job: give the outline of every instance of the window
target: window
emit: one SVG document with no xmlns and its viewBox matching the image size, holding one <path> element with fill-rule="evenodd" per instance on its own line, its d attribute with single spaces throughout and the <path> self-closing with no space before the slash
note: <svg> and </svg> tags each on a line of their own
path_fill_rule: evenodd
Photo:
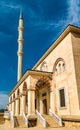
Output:
<svg viewBox="0 0 80 130">
<path fill-rule="evenodd" d="M 62 89 L 60 89 L 59 92 L 60 103 L 60 107 L 65 107 L 66 106 L 65 103 L 65 93 L 64 88 Z"/>
<path fill-rule="evenodd" d="M 40 70 L 43 71 L 48 71 L 48 67 L 45 61 L 41 64 Z"/>
<path fill-rule="evenodd" d="M 65 63 L 63 63 L 62 68 L 63 66 L 63 72 L 65 69 Z"/>
<path fill-rule="evenodd" d="M 62 58 L 58 58 L 60 59 L 57 59 L 54 65 L 54 69 L 53 70 L 55 74 L 56 75 L 57 75 L 65 71 L 66 70 L 66 66 L 64 60 Z"/>
<path fill-rule="evenodd" d="M 61 63 L 59 63 L 58 68 L 59 74 L 62 70 L 61 65 Z"/>
</svg>

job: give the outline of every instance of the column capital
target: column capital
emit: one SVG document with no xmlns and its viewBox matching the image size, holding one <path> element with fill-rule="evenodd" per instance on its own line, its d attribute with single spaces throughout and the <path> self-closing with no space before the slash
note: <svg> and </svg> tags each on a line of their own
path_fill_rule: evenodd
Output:
<svg viewBox="0 0 80 130">
<path fill-rule="evenodd" d="M 29 86 L 28 91 L 30 90 L 31 91 L 35 91 L 36 90 L 34 86 Z"/>
<path fill-rule="evenodd" d="M 19 95 L 22 96 L 26 96 L 27 95 L 26 91 L 24 91 Z"/>
<path fill-rule="evenodd" d="M 12 102 L 15 102 L 15 99 L 13 99 Z"/>
<path fill-rule="evenodd" d="M 16 97 L 15 100 L 18 100 L 20 97 L 20 95 Z"/>
<path fill-rule="evenodd" d="M 53 90 L 51 85 L 48 89 L 49 92 L 52 92 Z"/>
</svg>

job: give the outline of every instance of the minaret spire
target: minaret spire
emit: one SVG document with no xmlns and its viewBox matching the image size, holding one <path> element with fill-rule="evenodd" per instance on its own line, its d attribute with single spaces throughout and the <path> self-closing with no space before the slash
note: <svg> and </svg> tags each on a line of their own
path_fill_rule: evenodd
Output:
<svg viewBox="0 0 80 130">
<path fill-rule="evenodd" d="M 17 51 L 18 59 L 18 70 L 17 81 L 19 81 L 22 76 L 22 65 L 23 51 L 23 40 L 24 42 L 23 35 L 24 28 L 23 25 L 23 18 L 22 9 L 20 12 L 19 24 L 18 29 L 18 53 Z"/>
<path fill-rule="evenodd" d="M 23 18 L 22 8 L 20 11 L 20 19 L 24 19 Z"/>
</svg>

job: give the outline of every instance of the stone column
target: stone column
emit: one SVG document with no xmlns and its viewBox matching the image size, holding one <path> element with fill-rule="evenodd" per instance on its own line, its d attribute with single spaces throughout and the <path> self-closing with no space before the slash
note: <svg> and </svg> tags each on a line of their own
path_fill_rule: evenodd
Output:
<svg viewBox="0 0 80 130">
<path fill-rule="evenodd" d="M 21 94 L 20 101 L 20 115 L 23 111 L 26 115 L 26 92 L 24 92 Z"/>
<path fill-rule="evenodd" d="M 17 117 L 20 113 L 20 103 L 19 98 L 16 98 L 15 103 L 16 103 L 15 114 Z"/>
<path fill-rule="evenodd" d="M 12 104 L 12 113 L 14 117 L 15 114 L 15 101 L 13 99 Z"/>
<path fill-rule="evenodd" d="M 22 106 L 21 109 L 22 107 L 22 112 L 26 113 L 26 95 L 22 95 L 22 104 L 21 102 Z"/>
<path fill-rule="evenodd" d="M 43 102 L 40 98 L 40 114 L 43 114 Z"/>
<path fill-rule="evenodd" d="M 35 115 L 35 89 L 29 89 L 28 92 L 28 115 Z"/>
</svg>

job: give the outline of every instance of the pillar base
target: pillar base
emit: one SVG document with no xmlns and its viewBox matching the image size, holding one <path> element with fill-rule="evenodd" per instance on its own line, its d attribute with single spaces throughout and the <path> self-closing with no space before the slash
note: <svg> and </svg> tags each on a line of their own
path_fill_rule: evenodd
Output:
<svg viewBox="0 0 80 130">
<path fill-rule="evenodd" d="M 36 114 L 29 114 L 28 116 L 27 114 L 27 119 L 37 119 L 37 118 Z"/>
</svg>

